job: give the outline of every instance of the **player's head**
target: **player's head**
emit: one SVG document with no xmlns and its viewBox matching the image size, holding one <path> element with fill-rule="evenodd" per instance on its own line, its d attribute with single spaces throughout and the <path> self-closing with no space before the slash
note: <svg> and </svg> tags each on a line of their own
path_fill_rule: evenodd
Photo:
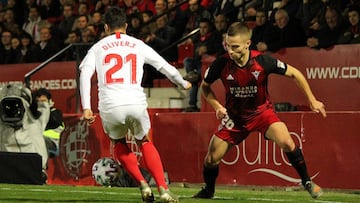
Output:
<svg viewBox="0 0 360 203">
<path fill-rule="evenodd" d="M 106 12 L 104 16 L 105 28 L 106 31 L 113 31 L 117 29 L 122 29 L 126 30 L 127 25 L 127 21 L 126 14 L 123 10 L 117 7 L 110 7 Z"/>
<path fill-rule="evenodd" d="M 51 93 L 50 92 L 50 91 L 45 88 L 39 88 L 39 89 L 33 92 L 33 97 L 34 97 L 39 101 L 49 101 L 52 97 Z"/>
<path fill-rule="evenodd" d="M 230 56 L 233 60 L 239 60 L 245 55 L 249 53 L 249 47 L 251 43 L 251 30 L 244 24 L 239 22 L 235 22 L 229 26 L 225 39 L 226 47 L 228 52 Z"/>
</svg>

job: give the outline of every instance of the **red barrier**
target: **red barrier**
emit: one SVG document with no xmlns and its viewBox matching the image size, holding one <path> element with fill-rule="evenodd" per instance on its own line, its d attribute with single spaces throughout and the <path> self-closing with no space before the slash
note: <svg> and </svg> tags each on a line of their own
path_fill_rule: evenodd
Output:
<svg viewBox="0 0 360 203">
<path fill-rule="evenodd" d="M 307 162 L 310 175 L 321 185 L 326 188 L 337 188 L 360 189 L 360 178 L 357 174 L 360 166 L 360 152 L 357 145 L 359 137 L 357 135 L 358 124 L 360 120 L 360 112 L 329 112 L 328 117 L 324 119 L 319 114 L 300 112 L 296 113 L 280 113 L 280 118 L 286 122 L 293 138 L 302 148 Z M 213 113 L 188 113 L 178 114 L 166 113 L 157 115 L 153 119 L 153 133 L 154 141 L 160 152 L 164 163 L 164 168 L 168 171 L 170 179 L 175 182 L 184 181 L 199 183 L 203 182 L 202 175 L 203 160 L 207 150 L 207 145 L 214 129 L 218 126 Z M 265 141 L 259 133 L 253 133 L 247 140 L 231 151 L 225 158 L 220 168 L 218 183 L 225 184 L 254 185 L 271 185 L 286 186 L 297 185 L 299 181 L 295 171 L 290 165 L 282 151 L 270 141 Z"/>
<path fill-rule="evenodd" d="M 324 119 L 318 114 L 307 112 L 298 112 L 294 113 L 279 113 L 280 118 L 285 121 L 296 143 L 301 146 L 307 161 L 310 175 L 321 185 L 325 188 L 354 189 L 360 189 L 360 178 L 357 171 L 360 166 L 360 152 L 357 145 L 358 141 L 357 131 L 360 118 L 360 112 L 329 112 L 328 117 Z M 158 149 L 171 182 L 184 182 L 199 183 L 203 182 L 201 177 L 203 161 L 210 137 L 218 124 L 213 112 L 193 113 L 160 113 L 150 112 L 152 123 L 152 135 L 154 143 Z M 221 166 L 218 183 L 223 184 L 291 186 L 298 184 L 299 180 L 297 175 L 286 159 L 284 153 L 270 141 L 266 141 L 257 133 L 253 133 L 246 141 L 231 150 L 229 154 L 225 157 Z M 66 129 L 61 138 L 61 147 L 60 156 L 49 161 L 49 184 L 96 185 L 91 176 L 91 166 L 99 157 L 108 157 L 112 154 L 109 140 L 103 131 L 99 116 L 94 125 L 88 126 L 75 115 L 65 115 Z M 129 140 L 130 147 L 138 154 L 136 144 Z"/>
</svg>

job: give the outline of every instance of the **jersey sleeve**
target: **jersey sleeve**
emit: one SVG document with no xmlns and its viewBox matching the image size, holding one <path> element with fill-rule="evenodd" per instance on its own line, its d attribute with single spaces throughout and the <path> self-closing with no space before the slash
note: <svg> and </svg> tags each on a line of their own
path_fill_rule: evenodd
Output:
<svg viewBox="0 0 360 203">
<path fill-rule="evenodd" d="M 264 67 L 266 74 L 274 73 L 277 74 L 284 75 L 287 69 L 287 64 L 278 59 L 276 59 L 268 55 L 263 54 L 256 57 L 256 61 L 263 67 Z"/>
<path fill-rule="evenodd" d="M 206 71 L 204 76 L 204 80 L 205 82 L 210 84 L 214 82 L 218 79 L 219 79 L 221 75 L 221 71 L 223 70 L 227 60 L 223 57 L 220 57 L 215 60 Z"/>
<path fill-rule="evenodd" d="M 95 53 L 90 49 L 79 66 L 80 72 L 80 91 L 81 101 L 83 109 L 91 109 L 91 100 L 90 96 L 91 88 L 91 78 L 95 71 Z"/>
<path fill-rule="evenodd" d="M 187 84 L 180 73 L 175 67 L 171 65 L 151 47 L 145 44 L 143 44 L 143 51 L 145 58 L 145 63 L 152 65 L 155 69 L 165 75 L 171 82 L 184 88 L 185 88 L 186 84 Z"/>
</svg>

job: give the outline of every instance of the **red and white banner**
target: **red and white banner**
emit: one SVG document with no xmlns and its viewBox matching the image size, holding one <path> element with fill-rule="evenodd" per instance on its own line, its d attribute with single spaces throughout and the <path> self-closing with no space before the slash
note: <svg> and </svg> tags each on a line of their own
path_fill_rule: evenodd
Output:
<svg viewBox="0 0 360 203">
<path fill-rule="evenodd" d="M 323 118 L 318 114 L 307 112 L 297 112 L 295 113 L 279 113 L 280 118 L 286 123 L 295 142 L 302 148 L 307 163 L 309 174 L 318 184 L 325 188 L 354 189 L 360 189 L 360 178 L 358 169 L 360 168 L 360 152 L 358 146 L 358 126 L 360 119 L 360 112 L 329 112 L 327 118 Z M 152 137 L 155 145 L 158 149 L 164 165 L 164 168 L 168 173 L 171 182 L 179 182 L 202 183 L 202 174 L 203 160 L 206 153 L 209 140 L 214 130 L 219 124 L 213 112 L 193 113 L 160 113 L 150 112 L 152 123 Z M 242 143 L 231 150 L 223 160 L 220 167 L 219 184 L 294 186 L 299 184 L 299 177 L 288 161 L 283 151 L 272 142 L 264 139 L 262 135 L 255 132 Z M 63 184 L 96 185 L 91 176 L 91 167 L 96 160 L 102 157 L 111 157 L 112 153 L 109 138 L 103 133 L 100 116 L 93 125 L 89 126 L 79 119 L 81 115 L 66 115 L 66 129 L 62 135 L 60 156 L 49 161 L 49 184 Z M 139 154 L 135 143 L 128 141 L 135 153 Z"/>
<path fill-rule="evenodd" d="M 286 123 L 294 140 L 302 149 L 307 163 L 309 174 L 314 180 L 325 188 L 337 188 L 360 189 L 360 179 L 358 170 L 360 166 L 360 151 L 358 147 L 359 138 L 358 133 L 360 117 L 360 112 L 329 112 L 328 118 L 322 118 L 319 114 L 308 112 L 300 112 L 296 113 L 279 113 L 280 118 Z M 215 118 L 214 113 L 183 113 L 174 115 L 174 113 L 160 113 L 153 117 L 153 140 L 160 152 L 164 163 L 164 167 L 168 172 L 171 181 L 178 182 L 184 181 L 194 183 L 203 183 L 202 174 L 203 161 L 206 153 L 209 140 L 219 123 Z M 272 142 L 266 141 L 260 133 L 255 132 L 242 143 L 231 150 L 222 161 L 218 183 L 223 184 L 256 185 L 269 185 L 288 186 L 297 185 L 300 180 L 294 169 L 289 163 L 283 151 Z"/>
</svg>

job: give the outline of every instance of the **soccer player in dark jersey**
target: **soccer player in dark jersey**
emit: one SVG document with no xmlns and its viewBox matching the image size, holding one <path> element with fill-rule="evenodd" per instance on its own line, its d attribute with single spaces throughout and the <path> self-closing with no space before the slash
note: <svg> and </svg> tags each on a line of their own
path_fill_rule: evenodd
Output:
<svg viewBox="0 0 360 203">
<path fill-rule="evenodd" d="M 294 142 L 286 126 L 277 116 L 269 99 L 267 88 L 268 78 L 269 74 L 273 73 L 286 76 L 292 78 L 303 92 L 308 100 L 311 109 L 316 112 L 320 113 L 326 118 L 326 112 L 323 103 L 317 100 L 313 94 L 309 85 L 302 73 L 294 67 L 281 61 L 256 51 L 250 51 L 249 47 L 251 43 L 251 32 L 248 27 L 238 22 L 234 22 L 229 28 L 226 37 L 226 43 L 227 53 L 215 60 L 206 72 L 203 80 L 201 86 L 202 93 L 206 100 L 214 109 L 218 119 L 222 119 L 221 124 L 214 133 L 209 144 L 208 151 L 204 161 L 203 176 L 206 185 L 201 191 L 194 195 L 194 198 L 211 198 L 214 196 L 216 179 L 219 172 L 219 165 L 221 160 L 230 148 L 242 142 L 253 131 L 259 131 L 268 139 L 273 140 L 277 145 L 283 149 L 289 161 L 296 170 L 301 178 L 303 186 L 310 194 L 314 198 L 319 197 L 322 193 L 322 189 L 316 184 L 312 182 L 308 174 L 305 161 L 301 149 Z M 211 84 L 218 79 L 221 80 L 225 88 L 226 100 L 225 107 L 219 102 L 211 88 Z"/>
</svg>

